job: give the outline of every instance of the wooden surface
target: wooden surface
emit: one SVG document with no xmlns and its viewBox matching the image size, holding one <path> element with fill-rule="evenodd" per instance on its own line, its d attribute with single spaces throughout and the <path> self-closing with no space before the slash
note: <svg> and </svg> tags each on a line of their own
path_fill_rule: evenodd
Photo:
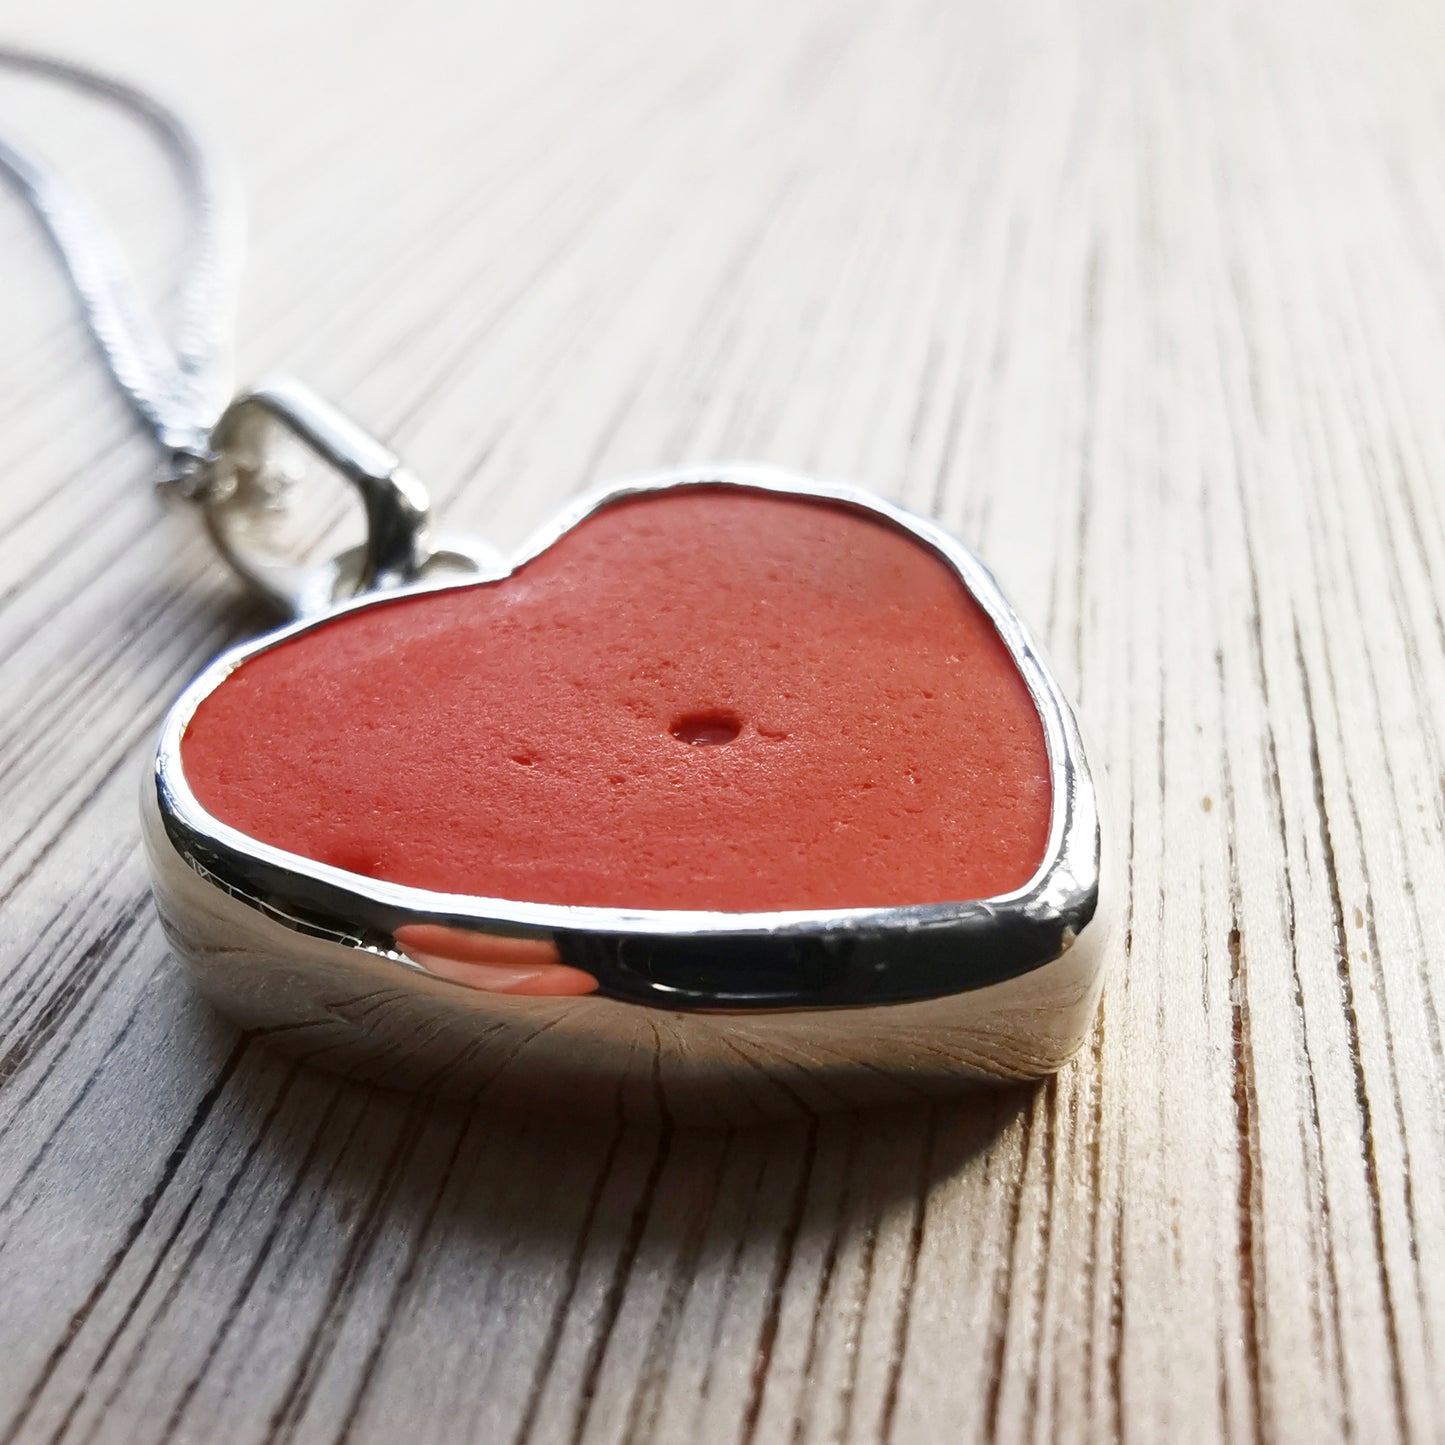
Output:
<svg viewBox="0 0 1445 1445">
<path fill-rule="evenodd" d="M 1056 1081 L 956 1105 L 775 1132 L 659 1133 L 440 1107 L 358 1089 L 278 1060 L 194 1003 L 158 935 L 137 845 L 137 779 L 164 705 L 209 655 L 260 626 L 185 515 L 161 515 L 145 483 L 153 453 L 107 385 L 28 214 L 0 204 L 0 837 L 0 1439 L 18 1441 L 798 1442 L 1439 1440 L 1445 1437 L 1445 749 L 1445 508 L 1445 10 L 1421 0 L 1163 4 L 463 4 L 55 5 L 10 0 L 7 34 L 102 61 L 190 102 L 236 155 L 252 205 L 252 242 L 240 327 L 241 374 L 294 369 L 397 444 L 457 525 L 513 544 L 568 494 L 608 473 L 736 455 L 844 474 L 943 518 L 988 558 L 1079 702 L 1129 864 L 1104 1007 L 1090 1046 Z M 129 129 L 4 77 L 1 112 L 106 199 L 158 295 L 182 232 L 164 168 Z"/>
</svg>

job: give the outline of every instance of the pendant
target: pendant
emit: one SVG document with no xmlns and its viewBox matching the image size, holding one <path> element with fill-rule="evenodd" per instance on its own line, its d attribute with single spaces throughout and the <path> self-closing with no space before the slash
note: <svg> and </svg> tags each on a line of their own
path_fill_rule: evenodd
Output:
<svg viewBox="0 0 1445 1445">
<path fill-rule="evenodd" d="M 475 543 L 431 539 L 426 494 L 386 449 L 291 381 L 240 397 L 216 426 L 202 504 L 210 532 L 238 572 L 297 621 L 215 660 L 168 713 L 142 803 L 155 895 L 168 938 L 202 991 L 243 1027 L 314 1062 L 388 1085 L 730 1123 L 947 1092 L 976 1081 L 1035 1078 L 1057 1070 L 1083 1043 L 1101 988 L 1100 831 L 1095 791 L 1073 714 L 1021 622 L 973 554 L 936 526 L 862 490 L 770 468 L 725 465 L 650 475 L 597 492 L 570 509 L 509 564 Z M 368 520 L 366 544 L 316 568 L 297 568 L 264 549 L 276 435 L 284 432 L 357 489 Z"/>
<path fill-rule="evenodd" d="M 225 404 L 240 213 L 223 167 L 182 117 L 139 88 L 71 61 L 7 50 L 0 59 L 131 112 L 174 154 L 191 202 L 192 232 L 170 335 L 147 313 L 113 236 L 66 179 L 24 147 L 0 138 L 0 164 L 44 224 L 111 375 L 166 454 L 163 486 L 197 504 L 213 541 L 240 577 L 292 621 L 210 664 L 169 710 L 143 791 L 144 830 L 158 910 L 170 942 L 202 991 L 246 1029 L 313 1062 L 379 1082 L 546 1107 L 741 1123 L 842 1106 L 933 1097 L 977 1081 L 1037 1078 L 1058 1069 L 1084 1042 L 1101 990 L 1101 836 L 1095 792 L 1074 717 L 1019 618 L 971 552 L 934 525 L 862 490 L 773 469 L 730 465 L 655 474 L 596 493 L 567 512 L 510 564 L 476 541 L 432 536 L 427 493 L 386 448 L 294 381 L 268 384 Z M 295 450 L 351 487 L 366 517 L 365 540 L 320 564 L 300 566 L 270 538 L 298 483 L 285 461 Z"/>
</svg>

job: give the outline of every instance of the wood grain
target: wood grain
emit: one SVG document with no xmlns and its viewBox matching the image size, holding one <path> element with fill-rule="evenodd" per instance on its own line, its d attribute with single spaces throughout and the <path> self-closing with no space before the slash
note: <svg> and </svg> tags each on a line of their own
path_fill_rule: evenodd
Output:
<svg viewBox="0 0 1445 1445">
<path fill-rule="evenodd" d="M 456 524 L 510 545 L 581 485 L 634 468 L 737 455 L 846 475 L 942 518 L 987 557 L 1078 700 L 1129 860 L 1126 911 L 1093 1044 L 1051 1084 L 909 1113 L 833 1117 L 792 1131 L 668 1132 L 429 1105 L 297 1070 L 195 1004 L 160 942 L 137 845 L 136 782 L 164 705 L 210 654 L 260 626 L 185 515 L 161 515 L 145 483 L 151 455 L 100 372 L 35 227 L 16 201 L 0 207 L 0 774 L 0 893 L 0 1440 L 19 1441 L 953 1442 L 1445 1440 L 1445 752 L 1445 616 L 1441 616 L 1445 453 L 1445 10 L 1416 0 L 1021 3 L 448 6 L 265 0 L 233 11 L 154 0 L 114 8 L 11 0 L 8 35 L 103 62 L 186 100 L 233 149 L 254 208 L 240 336 L 242 373 L 292 368 L 397 444 Z M 141 138 L 86 107 L 4 78 L 2 112 L 106 200 L 158 297 L 183 235 L 168 176 Z"/>
</svg>

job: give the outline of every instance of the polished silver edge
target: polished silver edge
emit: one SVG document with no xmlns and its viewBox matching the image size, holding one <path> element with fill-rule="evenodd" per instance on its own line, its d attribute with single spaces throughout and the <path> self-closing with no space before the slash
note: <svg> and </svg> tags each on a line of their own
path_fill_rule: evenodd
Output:
<svg viewBox="0 0 1445 1445">
<path fill-rule="evenodd" d="M 373 482 L 386 482 L 403 467 L 400 458 L 333 404 L 287 374 L 266 375 L 249 390 L 238 395 L 226 410 L 233 414 L 248 406 L 257 406 L 283 427 L 296 431 L 338 472 Z"/>
<path fill-rule="evenodd" d="M 206 667 L 178 698 L 163 721 L 155 758 L 157 800 L 170 842 L 194 870 L 219 882 L 192 850 L 196 842 L 241 855 L 275 878 L 274 896 L 285 898 L 289 879 L 304 879 L 355 898 L 359 917 L 378 907 L 414 918 L 520 934 L 564 932 L 722 940 L 747 935 L 790 937 L 943 929 L 966 926 L 1008 929 L 1011 922 L 1058 926 L 1059 947 L 1030 967 L 1042 966 L 1063 951 L 1093 916 L 1098 903 L 1101 848 L 1097 799 L 1076 720 L 1026 626 L 1004 597 L 990 572 L 964 545 L 935 524 L 860 488 L 774 467 L 730 463 L 654 472 L 595 489 L 576 500 L 533 535 L 509 566 L 453 582 L 412 586 L 354 598 L 229 650 Z M 950 565 L 993 623 L 1025 680 L 1044 725 L 1053 801 L 1049 843 L 1036 875 L 1019 890 L 987 899 L 892 907 L 735 913 L 694 910 L 631 910 L 534 903 L 442 893 L 366 878 L 261 843 L 209 814 L 192 794 L 181 767 L 180 741 L 195 709 L 228 675 L 254 655 L 354 610 L 446 588 L 485 585 L 509 576 L 594 513 L 626 498 L 688 486 L 727 487 L 808 497 L 867 512 L 925 544 Z M 287 918 L 275 906 L 226 889 L 298 930 L 315 931 Z"/>
<path fill-rule="evenodd" d="M 321 617 L 336 607 L 338 599 L 392 592 L 413 584 L 433 587 L 446 578 L 466 580 L 505 568 L 499 553 L 477 540 L 433 536 L 428 492 L 393 453 L 333 405 L 293 378 L 277 375 L 233 399 L 216 424 L 193 487 L 208 532 L 223 557 L 246 584 L 290 619 Z M 256 523 L 272 513 L 279 501 L 265 486 L 268 427 L 278 429 L 353 489 L 366 517 L 366 541 L 320 562 L 303 563 L 272 552 L 268 542 L 255 536 Z M 248 462 L 237 467 L 238 454 Z"/>
</svg>

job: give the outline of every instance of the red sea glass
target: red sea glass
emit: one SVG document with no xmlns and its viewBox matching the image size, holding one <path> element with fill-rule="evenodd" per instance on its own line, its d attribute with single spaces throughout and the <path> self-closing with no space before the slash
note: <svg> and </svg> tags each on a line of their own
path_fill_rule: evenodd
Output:
<svg viewBox="0 0 1445 1445">
<path fill-rule="evenodd" d="M 248 659 L 200 704 L 182 739 L 183 771 L 206 811 L 257 840 L 359 874 L 441 892 L 553 904 L 744 911 L 916 904 L 990 897 L 1026 884 L 1044 856 L 1052 802 L 1042 720 L 998 633 L 956 576 L 932 551 L 864 513 L 808 499 L 711 487 L 660 492 L 606 506 L 505 580 L 371 604 Z"/>
</svg>

